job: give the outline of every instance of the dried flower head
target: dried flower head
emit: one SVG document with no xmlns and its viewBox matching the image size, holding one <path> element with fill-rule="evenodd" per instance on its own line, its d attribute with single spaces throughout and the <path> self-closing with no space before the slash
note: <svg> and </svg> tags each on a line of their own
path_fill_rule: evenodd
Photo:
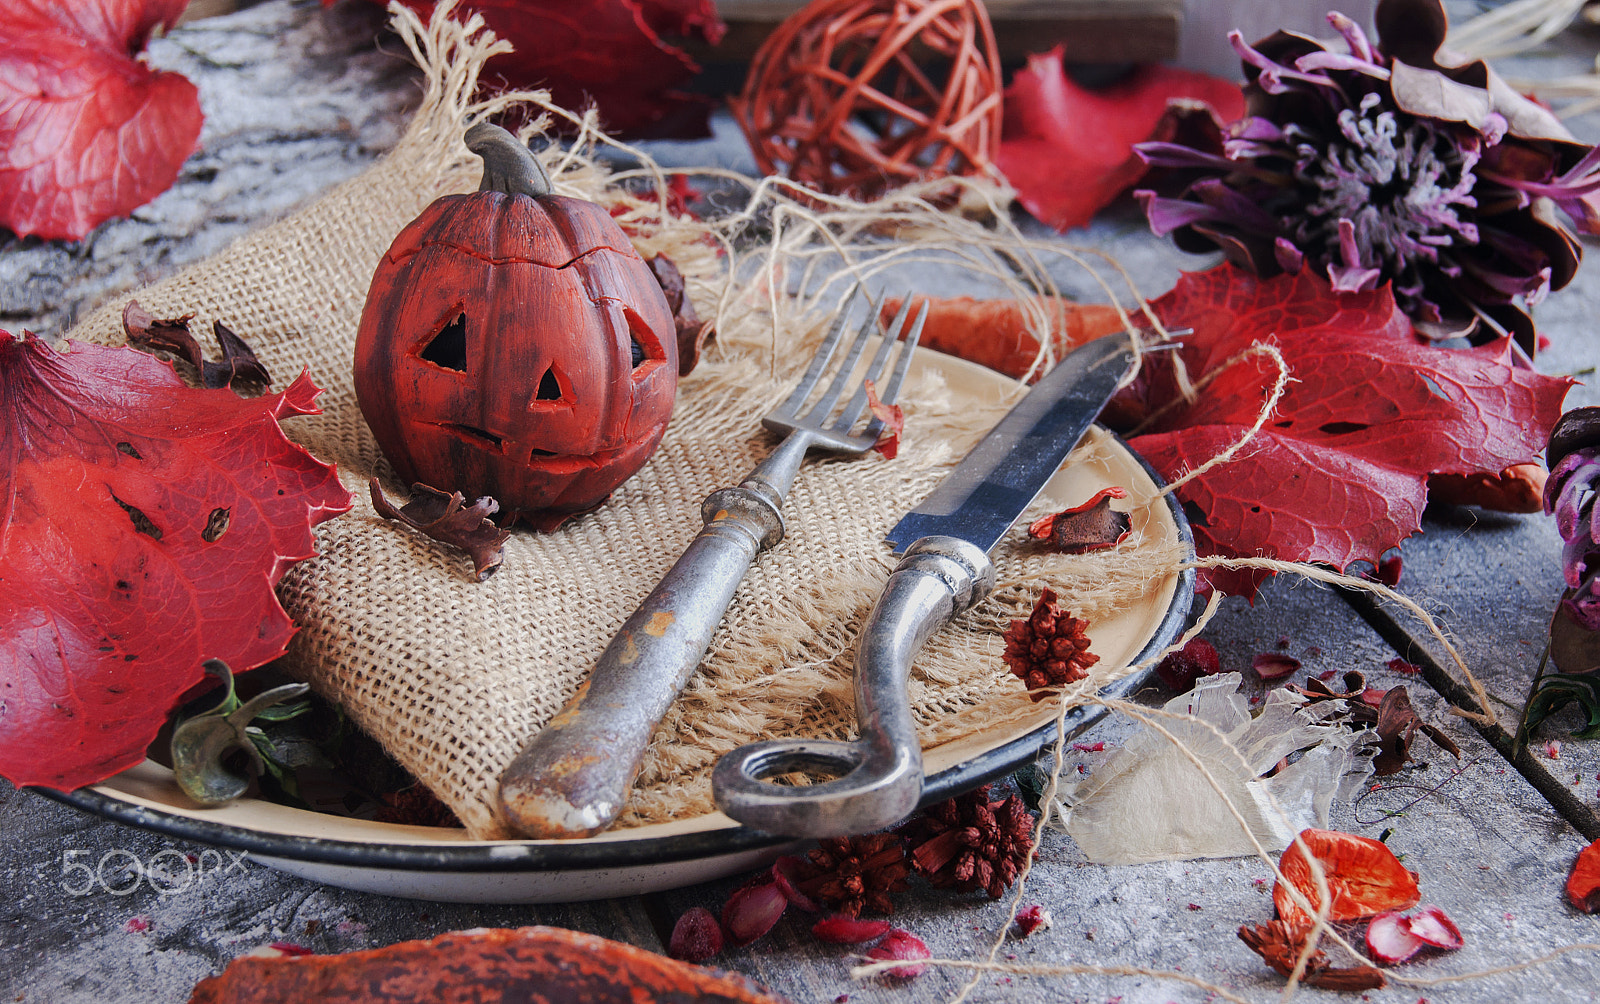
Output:
<svg viewBox="0 0 1600 1004">
<path fill-rule="evenodd" d="M 797 869 L 802 875 L 794 885 L 799 892 L 823 902 L 849 917 L 857 917 L 863 912 L 886 914 L 894 912 L 890 893 L 906 890 L 910 869 L 900 837 L 893 833 L 878 833 L 845 838 L 825 838 L 811 851 Z"/>
<path fill-rule="evenodd" d="M 1014 674 L 1024 680 L 1035 703 L 1042 700 L 1050 694 L 1049 688 L 1084 679 L 1099 657 L 1089 651 L 1090 641 L 1086 634 L 1087 622 L 1059 608 L 1055 591 L 1044 588 L 1029 618 L 1014 620 L 1004 636 L 1005 646 L 1003 658 Z"/>
<path fill-rule="evenodd" d="M 991 801 L 991 786 L 984 785 L 975 790 L 934 805 L 907 823 L 903 831 L 911 845 L 910 857 L 913 867 L 937 888 L 953 887 L 965 893 L 982 888 L 991 898 L 998 899 L 1015 880 L 1032 855 L 1035 817 L 1018 795 Z"/>
<path fill-rule="evenodd" d="M 1558 207 L 1590 233 L 1600 221 L 1585 198 L 1600 187 L 1600 153 L 1578 142 L 1550 112 L 1512 90 L 1480 60 L 1456 66 L 1439 61 L 1448 23 L 1440 0 L 1381 0 L 1376 15 L 1381 44 L 1373 46 L 1356 23 L 1337 12 L 1328 16 L 1349 51 L 1333 51 L 1307 36 L 1281 31 L 1253 45 L 1229 35 L 1244 64 L 1249 115 L 1227 125 L 1200 118 L 1185 131 L 1192 143 L 1141 143 L 1137 151 L 1151 165 L 1170 169 L 1153 191 L 1140 192 L 1152 229 L 1191 251 L 1221 249 L 1236 264 L 1265 277 L 1309 266 L 1326 272 L 1337 291 L 1365 291 L 1390 281 L 1397 300 L 1421 333 L 1435 338 L 1470 334 L 1476 341 L 1511 332 L 1531 356 L 1535 332 L 1525 309 L 1572 280 L 1582 248 L 1554 211 Z"/>
<path fill-rule="evenodd" d="M 1588 631 L 1600 631 L 1600 506 L 1595 505 L 1600 493 L 1600 408 L 1590 407 L 1567 412 L 1553 429 L 1546 455 L 1553 468 L 1545 486 L 1544 511 L 1556 518 L 1558 530 L 1564 541 L 1563 572 L 1571 593 L 1562 601 L 1563 614 Z"/>
</svg>

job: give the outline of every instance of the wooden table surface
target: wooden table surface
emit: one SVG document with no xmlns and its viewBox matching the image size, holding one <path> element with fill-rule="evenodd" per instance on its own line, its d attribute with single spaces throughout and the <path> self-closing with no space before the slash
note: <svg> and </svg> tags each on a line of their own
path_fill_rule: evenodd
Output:
<svg viewBox="0 0 1600 1004">
<path fill-rule="evenodd" d="M 325 187 L 357 173 L 393 142 L 418 94 L 415 75 L 392 42 L 373 48 L 382 10 L 367 4 L 274 0 L 240 13 L 187 25 L 153 46 L 153 60 L 197 79 L 208 116 L 203 145 L 172 192 L 78 244 L 0 241 L 0 326 L 57 336 L 87 310 L 213 253 L 236 236 L 280 217 Z M 1447 713 L 1449 684 L 1432 666 L 1441 656 L 1416 628 L 1317 585 L 1280 577 L 1252 605 L 1230 598 L 1209 632 L 1228 668 L 1244 669 L 1256 653 L 1287 647 L 1312 672 L 1360 668 L 1378 687 L 1406 683 L 1419 710 L 1462 745 L 1460 763 L 1419 742 L 1417 763 L 1334 812 L 1334 827 L 1386 840 L 1421 877 L 1424 898 L 1444 907 L 1464 931 L 1465 948 L 1405 967 L 1404 976 L 1427 980 L 1511 966 L 1571 945 L 1600 941 L 1600 921 L 1572 910 L 1561 891 L 1575 853 L 1600 833 L 1600 744 L 1563 738 L 1573 718 L 1558 721 L 1559 760 L 1538 752 L 1511 762 L 1504 732 L 1479 733 Z M 693 905 L 718 909 L 739 878 L 652 895 L 570 905 L 486 906 L 401 900 L 319 885 L 240 859 L 181 893 L 79 891 L 65 865 L 120 852 L 146 861 L 163 852 L 199 853 L 203 848 L 102 820 L 0 783 L 0 1000 L 49 1002 L 184 1001 L 195 982 L 262 944 L 286 940 L 324 953 L 356 950 L 468 928 L 544 924 L 573 928 L 660 951 L 677 915 Z M 1269 871 L 1253 858 L 1115 867 L 1088 864 L 1068 836 L 1049 831 L 1020 902 L 1047 906 L 1054 927 L 1001 947 L 997 959 L 1023 966 L 1131 967 L 1188 973 L 1251 1000 L 1272 1000 L 1282 985 L 1234 935 L 1238 926 L 1271 917 Z M 1560 591 L 1559 541 L 1550 519 L 1435 506 L 1404 551 L 1404 588 L 1447 624 L 1505 720 L 1515 720 L 1538 664 L 1547 620 Z M 820 944 L 791 916 L 753 947 L 726 951 L 715 964 L 746 974 L 795 1001 L 918 1001 L 952 998 L 969 978 L 965 971 L 936 969 L 905 985 L 852 981 L 848 951 Z M 1435 986 L 1394 984 L 1361 999 L 1386 1002 L 1588 1000 L 1598 995 L 1594 953 L 1582 949 L 1533 967 Z M 971 1000 L 1194 1002 L 1215 999 L 1197 987 L 1144 975 L 1032 975 L 990 973 L 979 976 Z M 1006 916 L 1007 904 L 919 889 L 905 895 L 895 921 L 924 938 L 937 958 L 985 958 Z M 1599 355 L 1600 267 L 1593 260 L 1537 314 L 1553 345 L 1538 363 L 1546 372 L 1591 374 Z M 1152 293 L 1168 288 L 1180 268 L 1204 265 L 1149 236 L 1136 212 L 1116 211 L 1072 239 L 1116 254 Z M 730 123 L 722 119 L 717 142 L 657 146 L 667 162 L 749 164 Z M 1594 39 L 1579 36 L 1521 67 L 1530 75 L 1581 65 L 1593 56 Z M 1125 720 L 1107 719 L 1085 742 L 1106 741 L 1106 753 L 1073 753 L 1068 771 L 1093 771 L 1134 731 Z M 1383 667 L 1396 653 L 1425 666 L 1423 678 L 1401 677 Z M 1587 385 L 1573 391 L 1567 406 L 1600 403 Z M 985 292 L 953 287 L 961 278 L 939 277 L 941 293 Z M 1153 686 L 1143 697 L 1157 702 L 1171 696 Z"/>
</svg>

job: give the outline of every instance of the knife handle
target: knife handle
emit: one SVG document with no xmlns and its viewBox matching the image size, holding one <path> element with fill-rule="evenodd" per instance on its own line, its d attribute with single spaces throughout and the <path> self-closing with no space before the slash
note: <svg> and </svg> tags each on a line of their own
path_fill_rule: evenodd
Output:
<svg viewBox="0 0 1600 1004">
<path fill-rule="evenodd" d="M 784 533 L 780 496 L 762 482 L 748 481 L 738 487 L 714 492 L 703 504 L 704 527 L 665 576 L 620 629 L 569 703 L 528 743 L 502 775 L 497 799 L 504 821 L 520 835 L 540 839 L 572 839 L 590 836 L 608 827 L 622 810 L 651 738 L 664 715 L 699 664 L 737 588 L 758 552 L 781 541 Z"/>
<path fill-rule="evenodd" d="M 994 567 L 983 550 L 956 537 L 932 536 L 916 541 L 890 576 L 860 635 L 855 662 L 854 687 L 860 738 L 853 743 L 822 740 L 769 740 L 743 746 L 720 758 L 712 774 L 713 793 L 719 809 L 739 823 L 770 833 L 811 838 L 847 836 L 879 830 L 898 822 L 917 808 L 923 781 L 921 749 L 907 693 L 911 663 L 924 643 L 948 621 L 972 607 L 993 589 Z M 778 786 L 765 779 L 806 770 L 838 774 L 836 779 L 805 786 Z"/>
</svg>

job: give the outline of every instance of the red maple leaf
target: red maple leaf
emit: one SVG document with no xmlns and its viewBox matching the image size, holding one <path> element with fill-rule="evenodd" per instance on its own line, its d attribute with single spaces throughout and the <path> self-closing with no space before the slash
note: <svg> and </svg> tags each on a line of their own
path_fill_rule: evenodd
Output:
<svg viewBox="0 0 1600 1004">
<path fill-rule="evenodd" d="M 77 240 L 108 218 L 124 215 L 171 187 L 185 158 L 195 149 L 203 119 L 195 86 L 180 74 L 154 71 L 137 58 L 155 27 L 173 23 L 186 6 L 184 0 L 83 0 L 69 4 L 39 0 L 0 0 L 0 123 L 0 224 L 23 236 Z"/>
<path fill-rule="evenodd" d="M 1175 102 L 1192 111 L 1199 102 L 1225 123 L 1244 115 L 1243 95 L 1237 84 L 1199 73 L 1157 65 L 1139 66 L 1131 75 L 1107 87 L 1093 90 L 1079 86 L 1064 74 L 1061 45 L 1047 53 L 1029 55 L 1027 67 L 1017 73 L 1004 95 L 1004 118 L 997 165 L 1017 191 L 1018 201 L 1036 218 L 1059 231 L 1088 225 L 1094 214 L 1143 177 L 1148 167 L 1131 150 L 1134 143 L 1175 135 L 1178 120 L 1168 109 Z"/>
<path fill-rule="evenodd" d="M 599 111 L 602 126 L 612 134 L 637 138 L 708 137 L 710 101 L 682 89 L 701 68 L 688 54 L 663 36 L 699 37 L 714 45 L 726 30 L 710 0 L 464 0 L 453 15 L 460 20 L 479 13 L 496 36 L 513 44 L 514 52 L 493 56 L 484 67 L 483 80 L 511 87 L 545 87 L 556 104 L 579 111 L 593 104 Z M 401 0 L 426 22 L 437 4 L 427 0 Z"/>
<path fill-rule="evenodd" d="M 1279 348 L 1293 376 L 1272 418 L 1234 459 L 1212 468 L 1179 489 L 1201 554 L 1272 557 L 1347 567 L 1353 560 L 1373 561 L 1419 528 L 1430 473 L 1494 472 L 1534 459 L 1558 416 L 1571 379 L 1544 376 L 1514 364 L 1509 339 L 1465 350 L 1440 348 L 1416 340 L 1387 287 L 1369 293 L 1339 294 L 1310 270 L 1263 280 L 1227 264 L 1206 272 L 1187 274 L 1151 306 L 1168 328 L 1192 327 L 1179 352 L 1193 381 L 1212 378 L 1192 404 L 1179 404 L 1138 430 L 1130 444 L 1169 480 L 1196 468 L 1238 440 L 1256 420 L 1279 369 L 1264 355 L 1227 363 L 1259 341 Z M 1171 360 L 1151 354 L 1140 377 L 1115 403 L 1122 414 L 1150 414 L 1180 397 Z M 1253 592 L 1248 577 L 1212 575 L 1212 582 L 1231 592 Z"/>
<path fill-rule="evenodd" d="M 277 419 L 314 412 L 318 389 L 304 372 L 285 392 L 244 400 L 229 391 L 185 387 L 169 365 L 137 351 L 74 343 L 65 355 L 26 334 L 20 340 L 0 331 L 0 610 L 0 773 L 15 784 L 70 789 L 98 781 L 138 762 L 180 695 L 203 679 L 202 661 L 218 657 L 240 672 L 281 656 L 294 628 L 272 590 L 289 565 L 315 554 L 310 526 L 350 509 L 350 496 L 328 466 L 282 436 Z"/>
</svg>

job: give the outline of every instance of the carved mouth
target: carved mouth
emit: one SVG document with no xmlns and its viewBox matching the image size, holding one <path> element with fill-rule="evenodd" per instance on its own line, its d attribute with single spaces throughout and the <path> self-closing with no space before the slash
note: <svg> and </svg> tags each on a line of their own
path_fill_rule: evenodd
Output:
<svg viewBox="0 0 1600 1004">
<path fill-rule="evenodd" d="M 534 448 L 530 449 L 526 462 L 531 469 L 552 474 L 566 474 L 610 465 L 631 448 L 623 447 L 598 451 L 592 454 L 565 454 Z M 508 443 L 504 437 L 475 427 L 454 423 L 428 423 L 480 449 L 504 456 L 508 451 Z"/>
</svg>

